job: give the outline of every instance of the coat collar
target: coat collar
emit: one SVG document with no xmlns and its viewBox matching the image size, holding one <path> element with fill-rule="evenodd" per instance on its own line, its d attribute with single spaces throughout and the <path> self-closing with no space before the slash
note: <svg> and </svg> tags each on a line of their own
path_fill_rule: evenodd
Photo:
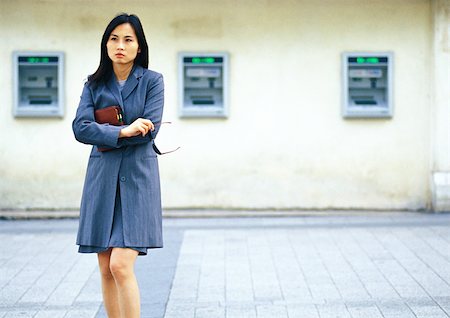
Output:
<svg viewBox="0 0 450 318">
<path fill-rule="evenodd" d="M 123 101 L 129 96 L 136 87 L 138 85 L 139 81 L 143 74 L 144 70 L 141 66 L 135 64 L 133 67 L 121 92 L 119 90 L 116 78 L 114 74 L 112 75 L 107 83 L 108 87 L 124 111 L 124 105 Z"/>
</svg>

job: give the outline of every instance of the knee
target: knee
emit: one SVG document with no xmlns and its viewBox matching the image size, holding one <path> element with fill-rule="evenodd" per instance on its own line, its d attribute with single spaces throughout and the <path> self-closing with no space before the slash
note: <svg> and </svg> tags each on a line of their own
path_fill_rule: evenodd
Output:
<svg viewBox="0 0 450 318">
<path fill-rule="evenodd" d="M 113 277 L 117 280 L 121 280 L 125 279 L 131 275 L 132 271 L 126 263 L 120 260 L 115 260 L 110 262 L 109 266 L 109 270 Z"/>
<path fill-rule="evenodd" d="M 100 265 L 99 270 L 100 268 L 101 277 L 104 279 L 114 279 L 114 278 L 110 269 L 109 263 L 104 265 Z"/>
</svg>

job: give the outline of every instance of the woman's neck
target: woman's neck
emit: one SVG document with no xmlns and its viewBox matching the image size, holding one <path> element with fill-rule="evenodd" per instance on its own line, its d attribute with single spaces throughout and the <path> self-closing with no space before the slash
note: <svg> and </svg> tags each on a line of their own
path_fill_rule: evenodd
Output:
<svg viewBox="0 0 450 318">
<path fill-rule="evenodd" d="M 113 63 L 113 71 L 115 75 L 117 80 L 126 80 L 128 77 L 132 69 L 133 65 L 133 63 L 123 64 L 119 64 Z"/>
</svg>

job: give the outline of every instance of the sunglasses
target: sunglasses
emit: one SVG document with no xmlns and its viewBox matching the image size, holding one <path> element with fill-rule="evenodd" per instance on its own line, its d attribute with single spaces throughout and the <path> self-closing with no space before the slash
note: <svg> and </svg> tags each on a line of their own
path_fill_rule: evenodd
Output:
<svg viewBox="0 0 450 318">
<path fill-rule="evenodd" d="M 167 151 L 160 151 L 155 144 L 154 142 L 152 145 L 152 146 L 154 150 L 158 155 L 162 155 L 174 152 L 181 148 L 180 147 L 179 145 L 177 148 Z M 161 122 L 160 125 L 165 124 L 172 124 L 172 122 L 168 121 L 164 122 Z"/>
</svg>

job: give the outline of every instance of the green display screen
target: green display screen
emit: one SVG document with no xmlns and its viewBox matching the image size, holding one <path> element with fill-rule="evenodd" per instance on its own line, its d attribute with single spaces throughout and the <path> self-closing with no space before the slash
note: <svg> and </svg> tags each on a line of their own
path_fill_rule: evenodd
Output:
<svg viewBox="0 0 450 318">
<path fill-rule="evenodd" d="M 193 57 L 186 57 L 182 60 L 186 63 L 199 64 L 208 64 L 221 63 L 223 62 L 223 58 L 222 57 L 214 56 L 195 56 Z"/>
<path fill-rule="evenodd" d="M 49 62 L 49 58 L 47 57 L 29 57 L 27 60 L 27 62 L 32 63 L 47 63 Z"/>
<path fill-rule="evenodd" d="M 379 63 L 379 58 L 375 57 L 357 57 L 357 63 Z"/>
<path fill-rule="evenodd" d="M 216 60 L 212 57 L 195 57 L 193 58 L 192 59 L 192 63 L 196 64 L 205 63 L 214 63 L 215 61 Z"/>
<path fill-rule="evenodd" d="M 373 64 L 388 63 L 388 57 L 386 56 L 356 56 L 354 57 L 348 57 L 348 61 L 349 63 L 362 64 Z"/>
<path fill-rule="evenodd" d="M 19 58 L 19 62 L 23 62 L 36 64 L 40 64 L 53 63 L 58 62 L 58 57 L 56 56 L 20 56 Z"/>
</svg>

